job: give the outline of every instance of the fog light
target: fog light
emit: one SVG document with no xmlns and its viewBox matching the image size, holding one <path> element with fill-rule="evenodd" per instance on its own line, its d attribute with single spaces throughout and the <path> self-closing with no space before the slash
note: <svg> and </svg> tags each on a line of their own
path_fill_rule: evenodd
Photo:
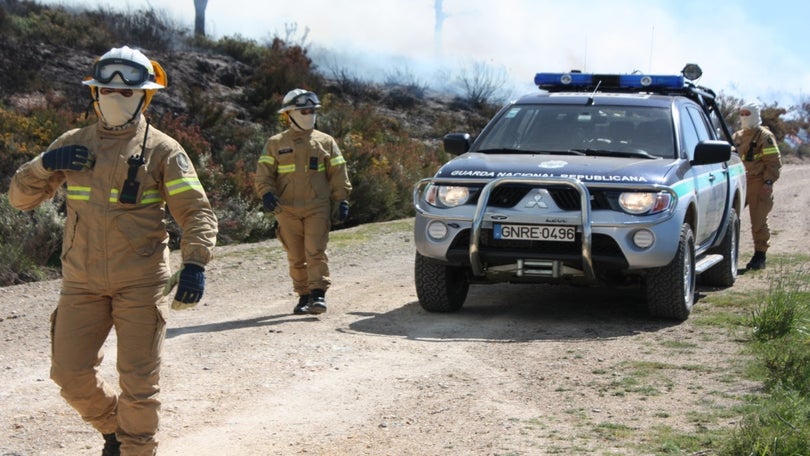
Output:
<svg viewBox="0 0 810 456">
<path fill-rule="evenodd" d="M 640 248 L 644 249 L 648 248 L 654 244 L 655 238 L 654 234 L 651 231 L 644 229 L 635 232 L 632 238 L 635 245 Z"/>
<path fill-rule="evenodd" d="M 427 227 L 427 233 L 430 238 L 436 240 L 441 240 L 445 238 L 448 232 L 448 228 L 443 222 L 439 221 L 431 221 Z"/>
</svg>

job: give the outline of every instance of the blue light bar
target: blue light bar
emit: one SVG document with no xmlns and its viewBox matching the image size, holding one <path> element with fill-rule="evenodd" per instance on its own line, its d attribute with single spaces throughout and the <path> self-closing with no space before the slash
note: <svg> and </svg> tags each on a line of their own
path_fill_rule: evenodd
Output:
<svg viewBox="0 0 810 456">
<path fill-rule="evenodd" d="M 652 89 L 683 89 L 685 80 L 681 75 L 644 75 L 640 74 L 614 75 L 607 74 L 603 75 L 586 73 L 537 73 L 534 79 L 535 84 L 541 89 L 552 90 L 595 88 L 598 84 L 600 89 L 633 89 L 637 90 Z"/>
</svg>

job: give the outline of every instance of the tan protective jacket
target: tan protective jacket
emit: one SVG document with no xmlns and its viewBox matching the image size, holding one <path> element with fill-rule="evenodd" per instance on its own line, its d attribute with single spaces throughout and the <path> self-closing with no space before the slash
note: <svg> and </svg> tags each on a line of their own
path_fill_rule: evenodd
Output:
<svg viewBox="0 0 810 456">
<path fill-rule="evenodd" d="M 89 288 L 108 290 L 121 286 L 154 284 L 166 281 L 170 276 L 168 236 L 166 225 L 167 207 L 183 231 L 181 243 L 182 262 L 204 266 L 211 260 L 217 232 L 217 220 L 188 156 L 177 141 L 151 126 L 142 115 L 139 122 L 126 129 L 115 131 L 103 129 L 100 123 L 66 132 L 50 145 L 49 150 L 69 145 L 85 145 L 96 162 L 91 170 L 48 172 L 38 157 L 20 167 L 11 182 L 9 198 L 12 205 L 21 210 L 30 210 L 52 197 L 63 183 L 67 182 L 67 216 L 61 256 L 64 282 L 86 284 Z M 145 134 L 144 163 L 138 169 L 136 178 L 140 183 L 135 204 L 126 204 L 118 201 L 129 170 L 128 158 L 141 153 Z"/>
<path fill-rule="evenodd" d="M 781 158 L 776 139 L 772 132 L 766 127 L 760 126 L 756 128 L 738 130 L 733 136 L 733 142 L 745 166 L 747 178 L 761 183 L 767 181 L 776 182 L 780 176 L 781 166 Z"/>
<path fill-rule="evenodd" d="M 329 207 L 329 203 L 347 200 L 352 188 L 346 167 L 346 163 L 335 140 L 329 135 L 317 130 L 303 131 L 289 129 L 268 139 L 258 163 L 254 187 L 259 198 L 268 192 L 272 193 L 278 198 L 280 206 L 288 206 L 299 207 L 312 205 Z"/>
</svg>

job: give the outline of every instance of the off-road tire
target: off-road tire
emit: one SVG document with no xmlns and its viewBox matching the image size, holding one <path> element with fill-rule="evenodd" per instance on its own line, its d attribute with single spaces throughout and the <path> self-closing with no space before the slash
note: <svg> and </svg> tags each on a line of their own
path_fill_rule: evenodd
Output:
<svg viewBox="0 0 810 456">
<path fill-rule="evenodd" d="M 414 265 L 415 285 L 420 305 L 426 310 L 432 312 L 454 312 L 460 309 L 466 299 L 470 284 L 467 273 L 462 267 L 450 266 L 430 258 L 420 255 L 417 251 Z"/>
<path fill-rule="evenodd" d="M 694 304 L 696 279 L 695 272 L 695 257 L 694 236 L 690 225 L 683 224 L 681 230 L 677 253 L 671 262 L 666 266 L 650 271 L 646 278 L 645 289 L 648 311 L 654 317 L 683 321 L 687 319 Z"/>
<path fill-rule="evenodd" d="M 740 221 L 735 209 L 731 209 L 728 227 L 721 244 L 709 252 L 711 254 L 719 254 L 723 256 L 723 260 L 700 275 L 699 279 L 699 283 L 703 285 L 719 287 L 731 287 L 735 282 L 738 272 L 739 241 Z"/>
</svg>

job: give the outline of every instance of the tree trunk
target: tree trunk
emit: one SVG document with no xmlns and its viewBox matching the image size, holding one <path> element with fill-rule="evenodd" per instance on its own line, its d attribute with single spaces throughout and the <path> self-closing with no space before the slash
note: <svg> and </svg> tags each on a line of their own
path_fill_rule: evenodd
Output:
<svg viewBox="0 0 810 456">
<path fill-rule="evenodd" d="M 205 10 L 207 6 L 208 0 L 194 0 L 195 12 L 195 27 L 194 32 L 195 36 L 205 36 Z"/>
</svg>

